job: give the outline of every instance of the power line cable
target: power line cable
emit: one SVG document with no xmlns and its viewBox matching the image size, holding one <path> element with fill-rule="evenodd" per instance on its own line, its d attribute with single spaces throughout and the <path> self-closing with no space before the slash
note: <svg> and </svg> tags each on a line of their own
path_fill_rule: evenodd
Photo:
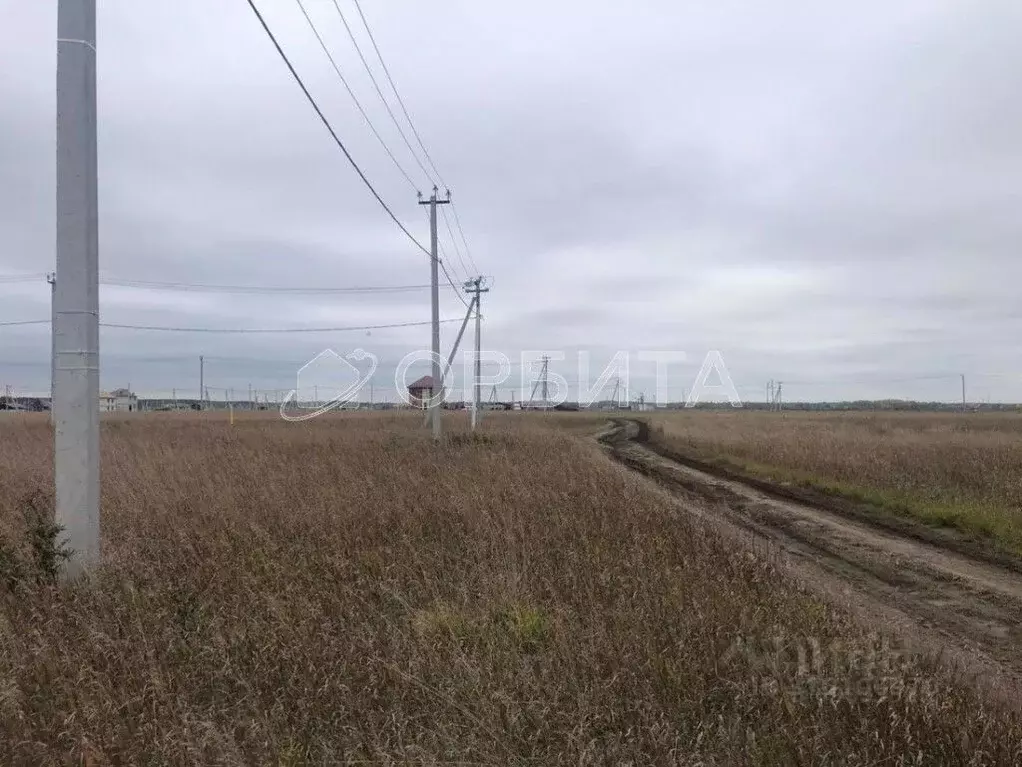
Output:
<svg viewBox="0 0 1022 767">
<path fill-rule="evenodd" d="M 440 183 L 447 186 L 443 180 L 411 119 L 410 115 L 385 62 L 370 27 L 358 1 L 354 0 L 355 5 L 385 74 L 406 119 L 426 159 Z"/>
<path fill-rule="evenodd" d="M 333 4 L 342 23 L 377 93 L 380 98 L 406 146 L 425 177 L 429 180 L 432 185 L 435 181 L 421 161 L 395 115 L 362 51 L 360 46 L 337 1 L 333 0 Z"/>
<path fill-rule="evenodd" d="M 437 244 L 439 252 L 437 260 L 440 269 L 451 288 L 455 290 L 459 299 L 466 309 L 470 309 L 470 305 L 465 299 L 460 289 L 453 280 L 448 270 L 446 263 L 446 255 L 443 244 L 440 238 L 438 229 Z"/>
<path fill-rule="evenodd" d="M 929 374 L 891 378 L 878 377 L 853 379 L 837 379 L 813 381 L 784 379 L 783 383 L 787 385 L 810 386 L 836 386 L 852 384 L 856 385 L 894 383 L 907 383 L 911 382 L 953 379 L 958 379 L 960 374 L 949 374 Z"/>
<path fill-rule="evenodd" d="M 464 233 L 456 205 L 455 206 L 452 201 L 451 207 L 455 222 L 465 249 L 466 255 L 477 275 L 481 273 L 477 265 L 472 256 L 470 247 Z"/>
<path fill-rule="evenodd" d="M 441 263 L 447 259 L 447 251 L 443 243 L 438 237 L 438 247 L 440 255 L 443 260 Z M 464 278 L 457 273 L 457 269 L 454 268 L 452 263 L 452 268 L 455 273 L 455 277 L 462 283 L 468 281 L 470 276 L 467 271 Z"/>
<path fill-rule="evenodd" d="M 382 68 L 400 107 L 417 142 L 436 177 L 443 186 L 448 187 L 427 149 L 419 133 L 391 74 L 365 15 L 358 0 L 354 0 L 355 5 Z M 469 261 L 472 265 L 475 274 L 479 275 L 480 271 L 474 261 L 457 212 L 456 206 L 452 203 L 451 207 L 455 217 Z"/>
<path fill-rule="evenodd" d="M 100 323 L 100 327 L 118 329 L 144 331 L 214 333 L 235 334 L 307 333 L 358 331 L 412 327 L 430 325 L 432 321 L 418 321 L 412 322 L 357 326 L 332 327 L 292 328 L 234 328 L 176 327 L 152 326 L 110 323 Z M 439 321 L 443 323 L 461 322 L 460 319 L 447 319 Z"/>
<path fill-rule="evenodd" d="M 462 256 L 457 240 L 454 235 L 446 210 L 441 209 L 442 216 L 458 259 L 464 271 L 470 280 L 475 275 L 468 268 Z"/>
<path fill-rule="evenodd" d="M 237 334 L 305 333 L 358 331 L 412 327 L 431 325 L 431 320 L 410 322 L 358 326 L 293 328 L 223 328 L 155 326 L 100 322 L 98 327 L 105 328 L 144 331 L 212 333 Z M 50 320 L 33 320 L 0 322 L 0 326 L 13 326 L 50 324 Z M 461 319 L 441 319 L 440 324 L 461 322 Z"/>
<path fill-rule="evenodd" d="M 296 0 L 309 26 L 327 57 L 341 82 L 372 132 L 398 170 L 414 190 L 418 191 L 418 187 L 398 160 L 377 129 L 342 73 L 339 66 L 334 58 L 307 11 L 302 0 Z"/>
<path fill-rule="evenodd" d="M 304 94 L 335 142 L 368 189 L 394 222 L 409 239 L 424 253 L 429 257 L 433 257 L 432 253 L 421 244 L 401 222 L 382 198 L 354 159 L 337 134 L 272 32 L 253 0 L 247 0 L 249 6 L 259 21 L 262 27 Z M 455 290 L 462 304 L 468 307 L 467 303 L 448 273 L 445 265 L 441 261 L 440 265 L 448 281 Z"/>
<path fill-rule="evenodd" d="M 301 295 L 308 294 L 396 293 L 417 291 L 431 288 L 429 284 L 409 285 L 333 287 L 290 287 L 272 286 L 204 284 L 106 278 L 100 278 L 100 284 L 110 286 L 150 289 L 197 292 L 204 292 L 270 294 L 276 293 Z"/>
<path fill-rule="evenodd" d="M 335 142 L 368 189 L 394 222 L 409 239 L 423 252 L 428 256 L 432 255 L 411 233 L 401 222 L 382 198 L 352 156 L 339 137 L 292 64 L 255 4 L 253 0 L 247 0 L 249 6 L 259 21 L 262 27 L 304 94 Z"/>
<path fill-rule="evenodd" d="M 250 294 L 291 294 L 295 295 L 401 293 L 430 289 L 430 284 L 389 285 L 336 287 L 232 285 L 174 282 L 100 277 L 99 285 L 115 287 L 194 292 L 208 292 Z M 36 282 L 46 275 L 35 277 L 20 277 L 16 280 L 6 281 L 0 278 L 0 282 Z"/>
<path fill-rule="evenodd" d="M 39 274 L 25 275 L 0 275 L 0 284 L 8 284 L 33 282 L 43 280 L 47 275 L 40 273 Z"/>
</svg>

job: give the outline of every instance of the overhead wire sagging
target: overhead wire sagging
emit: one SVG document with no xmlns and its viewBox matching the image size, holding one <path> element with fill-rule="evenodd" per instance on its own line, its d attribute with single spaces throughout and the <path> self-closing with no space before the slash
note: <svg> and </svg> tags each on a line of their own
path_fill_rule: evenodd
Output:
<svg viewBox="0 0 1022 767">
<path fill-rule="evenodd" d="M 302 0 L 296 0 L 303 15 L 338 77 L 371 131 L 395 166 L 411 187 L 417 191 L 418 187 L 405 169 L 401 164 L 379 132 L 341 71 L 329 48 L 306 9 Z"/>
<path fill-rule="evenodd" d="M 284 328 L 226 328 L 154 326 L 112 323 L 100 323 L 100 327 L 105 328 L 146 331 L 205 333 L 242 334 L 309 333 L 359 331 L 413 327 L 430 325 L 432 321 L 417 321 L 410 322 L 355 326 L 328 327 Z M 443 323 L 456 322 L 460 320 L 448 319 L 439 321 Z"/>
<path fill-rule="evenodd" d="M 295 68 L 266 22 L 253 0 L 247 0 L 249 6 L 257 18 L 260 24 L 294 79 L 341 151 L 375 199 L 404 234 L 423 252 L 428 256 L 432 255 L 411 233 L 397 217 L 378 192 L 348 150 L 321 109 Z"/>
<path fill-rule="evenodd" d="M 426 170 L 396 118 L 357 42 L 336 0 L 332 1 L 363 64 L 380 98 L 408 148 L 422 171 L 432 183 L 448 187 L 431 156 L 410 114 L 384 58 L 371 28 L 358 0 L 354 0 L 356 8 L 385 76 L 416 141 L 432 171 L 432 175 Z M 473 258 L 455 205 L 452 200 L 451 205 L 468 260 L 472 267 L 471 272 L 466 266 L 465 271 L 468 276 L 477 276 L 480 272 Z M 451 235 L 456 250 L 458 247 L 452 231 Z"/>
<path fill-rule="evenodd" d="M 400 94 L 388 68 L 366 18 L 358 1 L 354 0 L 355 5 L 368 35 L 381 66 L 415 138 L 434 174 L 441 185 L 447 186 L 440 174 L 411 118 L 408 110 Z"/>
<path fill-rule="evenodd" d="M 479 275 L 469 270 L 461 254 L 461 250 L 458 244 L 457 238 L 455 236 L 448 216 L 446 210 L 442 208 L 441 212 L 446 228 L 448 232 L 457 257 L 461 266 L 465 273 L 467 280 Z"/>
<path fill-rule="evenodd" d="M 430 181 L 431 185 L 435 185 L 436 181 L 423 164 L 396 117 L 359 45 L 355 36 L 344 14 L 336 0 L 331 0 L 353 46 L 367 73 L 379 97 L 406 146 L 425 177 Z"/>
<path fill-rule="evenodd" d="M 416 247 L 429 257 L 433 259 L 433 254 L 415 238 L 387 204 L 355 160 L 312 95 L 267 23 L 253 0 L 247 0 L 248 4 L 279 55 L 287 67 L 293 78 L 343 154 L 357 173 L 364 184 L 392 220 Z M 458 287 L 447 272 L 446 266 L 441 264 L 446 278 L 453 288 L 458 291 Z M 460 301 L 467 307 L 467 303 L 459 292 L 456 292 Z"/>
<path fill-rule="evenodd" d="M 224 328 L 159 326 L 100 322 L 99 327 L 104 328 L 143 331 L 197 333 L 244 334 L 276 334 L 363 331 L 424 326 L 432 324 L 430 320 L 409 322 L 353 326 L 325 327 L 267 328 Z M 0 326 L 50 325 L 51 320 L 47 319 L 7 321 L 0 322 Z M 462 321 L 458 319 L 440 319 L 439 323 L 444 324 Z"/>
<path fill-rule="evenodd" d="M 473 257 L 460 220 L 457 207 L 452 200 L 451 208 L 457 228 L 461 237 L 462 242 L 464 246 L 466 255 L 474 271 L 477 275 L 481 273 Z"/>
<path fill-rule="evenodd" d="M 320 287 L 302 287 L 206 284 L 117 279 L 113 278 L 100 278 L 100 285 L 145 289 L 192 292 L 206 292 L 248 294 L 287 294 L 300 295 L 333 294 L 389 293 L 412 292 L 431 288 L 430 284 L 380 286 Z"/>
</svg>

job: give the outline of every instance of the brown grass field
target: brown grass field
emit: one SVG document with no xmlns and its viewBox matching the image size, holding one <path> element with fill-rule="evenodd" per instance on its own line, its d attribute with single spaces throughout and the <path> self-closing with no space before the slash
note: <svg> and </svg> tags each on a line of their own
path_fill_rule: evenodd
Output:
<svg viewBox="0 0 1022 767">
<path fill-rule="evenodd" d="M 102 425 L 104 562 L 87 582 L 53 586 L 28 507 L 52 507 L 52 438 L 45 417 L 11 416 L 0 420 L 0 589 L 0 764 L 309 764 L 766 764 L 775 765 L 1018 764 L 1022 756 L 1019 718 L 800 590 L 769 552 L 739 549 L 695 522 L 667 494 L 608 459 L 585 433 L 599 427 L 599 418 L 506 414 L 489 418 L 481 435 L 453 434 L 435 447 L 416 416 L 347 414 L 292 425 L 271 417 L 241 418 L 232 428 L 222 416 L 169 414 L 107 419 Z M 953 459 L 973 439 L 1005 460 L 982 476 L 1000 478 L 1014 455 L 1005 429 L 947 434 L 955 447 L 910 455 L 933 438 L 908 427 L 892 447 L 870 450 L 858 459 L 870 476 L 915 467 L 906 488 L 951 487 L 944 471 L 969 476 Z M 747 432 L 765 446 L 773 427 L 728 416 L 718 420 L 729 436 L 713 442 L 710 417 L 664 428 L 699 447 L 729 449 Z M 813 453 L 801 445 L 880 427 L 868 423 L 818 427 L 839 436 L 794 438 L 777 449 L 778 463 Z M 971 480 L 962 486 L 985 500 L 983 483 Z M 1005 478 L 994 493 L 1019 493 Z"/>
<path fill-rule="evenodd" d="M 727 464 L 754 475 L 807 486 L 870 503 L 891 512 L 906 515 L 932 525 L 946 525 L 987 538 L 993 544 L 1022 555 L 1022 414 L 897 413 L 713 412 L 685 411 L 650 417 L 654 440 L 680 452 Z"/>
</svg>

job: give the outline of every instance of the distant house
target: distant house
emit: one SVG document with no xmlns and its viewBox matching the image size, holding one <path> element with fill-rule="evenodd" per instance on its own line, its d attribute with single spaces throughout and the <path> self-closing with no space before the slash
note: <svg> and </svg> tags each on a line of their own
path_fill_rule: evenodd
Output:
<svg viewBox="0 0 1022 767">
<path fill-rule="evenodd" d="M 434 382 L 432 376 L 427 375 L 420 378 L 408 386 L 409 401 L 412 406 L 419 409 L 426 409 L 427 401 L 434 395 Z"/>
<path fill-rule="evenodd" d="M 100 392 L 99 399 L 99 408 L 100 412 L 134 412 L 138 410 L 138 403 L 137 396 L 126 388 L 115 389 L 111 392 Z"/>
</svg>

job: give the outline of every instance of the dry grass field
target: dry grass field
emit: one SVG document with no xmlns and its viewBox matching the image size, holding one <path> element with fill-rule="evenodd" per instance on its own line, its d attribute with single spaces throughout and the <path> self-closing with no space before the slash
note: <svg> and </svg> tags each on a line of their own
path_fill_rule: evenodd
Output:
<svg viewBox="0 0 1022 767">
<path fill-rule="evenodd" d="M 1022 553 L 1022 414 L 890 413 L 706 412 L 686 411 L 650 417 L 654 440 L 670 448 L 705 459 L 724 462 L 755 475 L 808 486 L 871 503 L 892 512 L 908 515 L 930 524 L 951 526 L 983 536 L 1015 553 Z"/>
<path fill-rule="evenodd" d="M 0 764 L 633 764 L 1017 764 L 1022 758 L 1020 721 L 800 591 L 768 553 L 743 551 L 694 522 L 669 496 L 609 460 L 590 440 L 557 430 L 560 423 L 582 430 L 582 418 L 491 416 L 479 437 L 456 433 L 434 447 L 417 416 L 345 415 L 292 425 L 270 417 L 240 419 L 165 414 L 106 420 L 102 429 L 104 562 L 89 581 L 63 587 L 51 584 L 45 532 L 26 509 L 52 506 L 51 434 L 44 418 L 13 416 L 0 421 L 0 563 L 4 567 L 0 606 Z"/>
</svg>

